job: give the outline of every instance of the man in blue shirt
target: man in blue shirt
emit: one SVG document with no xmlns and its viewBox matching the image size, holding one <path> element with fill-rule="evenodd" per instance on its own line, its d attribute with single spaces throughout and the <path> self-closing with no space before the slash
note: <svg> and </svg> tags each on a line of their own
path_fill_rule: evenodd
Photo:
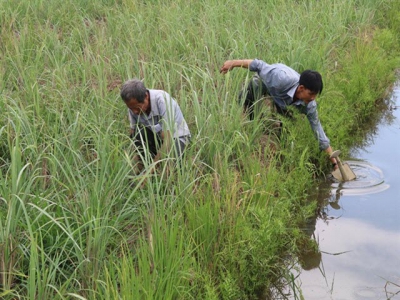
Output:
<svg viewBox="0 0 400 300">
<path fill-rule="evenodd" d="M 325 150 L 329 155 L 333 152 L 329 141 L 322 127 L 318 116 L 316 98 L 321 92 L 323 88 L 322 76 L 317 71 L 307 70 L 300 74 L 291 68 L 283 64 L 268 64 L 262 60 L 254 59 L 244 59 L 242 60 L 229 60 L 224 63 L 219 72 L 224 74 L 236 67 L 246 68 L 257 73 L 252 79 L 247 88 L 244 103 L 245 109 L 249 112 L 250 118 L 253 118 L 253 105 L 260 97 L 267 94 L 271 96 L 278 113 L 286 115 L 290 115 L 287 106 L 295 106 L 301 113 L 306 114 L 314 134 L 318 141 L 320 150 Z M 335 158 L 331 158 L 332 166 L 336 169 L 337 163 Z"/>
<path fill-rule="evenodd" d="M 147 89 L 141 80 L 137 79 L 133 79 L 125 82 L 121 88 L 120 95 L 128 108 L 128 116 L 130 123 L 130 136 L 135 139 L 135 144 L 140 151 L 141 156 L 136 156 L 134 160 L 139 161 L 149 153 L 154 162 L 160 160 L 162 155 L 168 154 L 173 149 L 177 157 L 181 156 L 186 147 L 189 142 L 190 136 L 190 131 L 178 104 L 167 92 L 160 90 Z M 139 170 L 144 166 L 140 165 Z"/>
</svg>

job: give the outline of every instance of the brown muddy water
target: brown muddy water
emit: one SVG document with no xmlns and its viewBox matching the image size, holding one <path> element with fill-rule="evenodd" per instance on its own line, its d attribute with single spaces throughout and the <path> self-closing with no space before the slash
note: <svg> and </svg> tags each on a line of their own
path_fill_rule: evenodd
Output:
<svg viewBox="0 0 400 300">
<path fill-rule="evenodd" d="M 361 300 L 400 299 L 400 82 L 395 87 L 389 101 L 389 108 L 379 123 L 372 128 L 365 145 L 352 151 L 350 159 L 341 158 L 347 161 L 357 176 L 355 181 L 340 184 L 332 179 L 318 187 L 318 200 L 321 206 L 318 215 L 304 228 L 317 247 L 305 251 L 300 259 L 299 271 L 292 271 L 297 289 L 290 289 L 287 299 L 324 300 Z"/>
</svg>

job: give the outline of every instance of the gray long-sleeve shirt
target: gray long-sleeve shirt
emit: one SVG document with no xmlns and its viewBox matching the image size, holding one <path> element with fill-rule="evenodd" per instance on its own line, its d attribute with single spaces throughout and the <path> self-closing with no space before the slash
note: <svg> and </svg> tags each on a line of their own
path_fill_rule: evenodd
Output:
<svg viewBox="0 0 400 300">
<path fill-rule="evenodd" d="M 294 105 L 301 113 L 306 114 L 307 118 L 316 137 L 319 143 L 319 149 L 324 150 L 330 146 L 330 142 L 323 129 L 318 116 L 316 101 L 312 101 L 307 104 L 300 99 L 295 101 L 294 102 L 294 97 L 296 90 L 299 85 L 300 74 L 291 68 L 283 64 L 278 63 L 276 64 L 268 64 L 262 60 L 254 59 L 249 66 L 249 71 L 257 72 L 262 81 L 265 85 L 269 94 L 277 105 L 284 110 L 290 105 Z"/>
<path fill-rule="evenodd" d="M 166 92 L 161 90 L 148 90 L 150 95 L 150 99 L 151 111 L 149 115 L 144 114 L 136 115 L 128 108 L 128 115 L 131 129 L 135 129 L 138 123 L 150 128 L 153 132 L 158 133 L 162 131 L 170 131 L 174 138 L 190 137 L 190 131 L 179 106 L 175 100 Z M 186 139 L 181 141 L 186 142 Z"/>
</svg>

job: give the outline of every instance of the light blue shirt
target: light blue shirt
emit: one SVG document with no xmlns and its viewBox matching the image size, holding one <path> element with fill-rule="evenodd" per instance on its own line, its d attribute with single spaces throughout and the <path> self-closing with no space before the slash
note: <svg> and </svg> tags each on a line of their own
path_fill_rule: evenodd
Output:
<svg viewBox="0 0 400 300">
<path fill-rule="evenodd" d="M 150 128 L 153 132 L 158 133 L 162 131 L 170 131 L 174 138 L 190 137 L 190 131 L 179 106 L 175 100 L 166 92 L 161 90 L 148 90 L 150 95 L 151 112 L 147 115 L 143 113 L 139 115 L 134 114 L 128 107 L 128 116 L 130 123 L 130 128 L 135 129 L 138 123 Z M 188 139 L 180 139 L 185 143 Z"/>
<path fill-rule="evenodd" d="M 267 89 L 269 94 L 277 105 L 285 111 L 289 105 L 294 105 L 301 113 L 305 114 L 318 141 L 320 150 L 325 150 L 330 146 L 330 142 L 323 129 L 318 116 L 317 108 L 317 104 L 315 100 L 308 103 L 308 105 L 301 99 L 294 101 L 294 97 L 296 90 L 299 85 L 300 74 L 288 66 L 279 63 L 270 65 L 261 60 L 255 59 L 250 63 L 249 70 L 257 73 Z"/>
</svg>

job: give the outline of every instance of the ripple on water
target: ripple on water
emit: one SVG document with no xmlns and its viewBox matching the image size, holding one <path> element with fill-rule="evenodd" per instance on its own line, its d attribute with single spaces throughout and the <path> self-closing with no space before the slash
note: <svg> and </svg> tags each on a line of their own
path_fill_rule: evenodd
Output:
<svg viewBox="0 0 400 300">
<path fill-rule="evenodd" d="M 384 176 L 382 171 L 378 168 L 364 161 L 345 161 L 350 167 L 356 175 L 356 179 L 351 181 L 343 182 L 335 181 L 331 186 L 337 190 L 340 190 L 341 194 L 346 195 L 362 195 L 376 193 L 383 191 L 389 188 L 389 185 L 384 182 Z"/>
<path fill-rule="evenodd" d="M 379 299 L 383 299 L 382 288 L 380 287 L 376 288 L 372 288 L 360 287 L 356 289 L 354 293 L 354 299 L 365 300 L 370 299 L 374 300 Z"/>
</svg>

